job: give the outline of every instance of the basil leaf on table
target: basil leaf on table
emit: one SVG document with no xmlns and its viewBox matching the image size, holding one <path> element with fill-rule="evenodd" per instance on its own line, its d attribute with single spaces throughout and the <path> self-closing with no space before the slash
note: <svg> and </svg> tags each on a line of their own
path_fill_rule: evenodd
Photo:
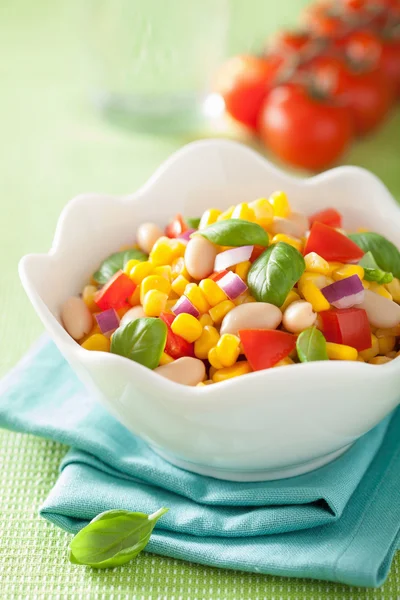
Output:
<svg viewBox="0 0 400 600">
<path fill-rule="evenodd" d="M 158 365 L 165 346 L 167 335 L 167 326 L 164 321 L 158 318 L 148 317 L 142 317 L 128 323 L 123 327 L 119 327 L 112 336 L 111 346 L 110 351 L 135 361 L 151 369 L 155 369 Z"/>
<path fill-rule="evenodd" d="M 306 329 L 298 336 L 296 343 L 296 347 L 299 359 L 302 362 L 308 362 L 325 360 L 329 360 L 327 352 L 325 336 L 314 326 Z"/>
<path fill-rule="evenodd" d="M 289 292 L 297 281 L 299 280 L 305 269 L 305 262 L 303 257 L 299 251 L 290 245 L 283 242 L 279 242 L 266 249 L 253 264 L 248 272 L 247 283 L 252 296 L 258 301 L 271 303 L 279 307 L 283 304 Z"/>
<path fill-rule="evenodd" d="M 374 256 L 369 250 L 359 262 L 358 264 L 363 267 L 364 271 L 364 280 L 376 282 L 382 284 L 390 283 L 393 279 L 392 273 L 381 270 L 376 262 Z"/>
<path fill-rule="evenodd" d="M 371 252 L 377 264 L 381 270 L 392 273 L 395 278 L 400 278 L 400 253 L 394 244 L 379 234 L 372 232 L 365 232 L 350 234 L 349 238 L 353 241 L 365 252 Z"/>
<path fill-rule="evenodd" d="M 218 221 L 199 231 L 198 233 L 210 241 L 217 245 L 239 247 L 237 246 L 253 245 L 268 246 L 269 242 L 269 237 L 265 230 L 259 224 L 241 219 L 225 219 L 227 220 Z"/>
<path fill-rule="evenodd" d="M 198 227 L 200 223 L 201 218 L 199 217 L 188 217 L 190 218 L 186 218 L 185 220 L 189 227 L 193 229 L 198 229 Z"/>
<path fill-rule="evenodd" d="M 71 563 L 100 568 L 116 567 L 125 563 L 136 557 L 146 546 L 156 523 L 169 509 L 163 507 L 151 515 L 123 510 L 112 510 L 102 513 L 96 517 L 85 527 L 77 533 L 70 543 L 70 554 L 69 558 Z"/>
<path fill-rule="evenodd" d="M 107 283 L 112 276 L 119 270 L 123 270 L 127 262 L 132 259 L 143 261 L 147 260 L 149 257 L 138 249 L 131 249 L 129 250 L 123 251 L 112 254 L 106 259 L 103 262 L 98 269 L 93 275 L 93 279 L 98 283 L 103 285 Z"/>
</svg>

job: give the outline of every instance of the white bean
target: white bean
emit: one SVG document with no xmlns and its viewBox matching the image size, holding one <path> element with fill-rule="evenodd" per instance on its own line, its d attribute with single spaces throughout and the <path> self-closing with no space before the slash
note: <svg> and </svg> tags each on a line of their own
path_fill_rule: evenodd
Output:
<svg viewBox="0 0 400 600">
<path fill-rule="evenodd" d="M 292 237 L 299 238 L 303 236 L 307 228 L 297 222 L 288 218 L 274 217 L 272 225 L 271 230 L 274 235 L 281 233 Z"/>
<path fill-rule="evenodd" d="M 128 323 L 137 319 L 138 318 L 144 317 L 146 316 L 142 306 L 138 305 L 128 310 L 123 316 L 120 322 L 120 326 L 124 326 Z"/>
<path fill-rule="evenodd" d="M 363 308 L 366 312 L 370 323 L 373 327 L 382 328 L 389 328 L 396 327 L 400 322 L 400 306 L 396 303 L 370 290 L 365 289 L 364 292 L 364 301 L 356 306 L 358 308 Z"/>
<path fill-rule="evenodd" d="M 216 246 L 201 235 L 196 235 L 190 239 L 186 247 L 184 259 L 186 268 L 191 277 L 195 279 L 200 280 L 209 276 L 213 272 L 215 259 L 217 252 Z"/>
<path fill-rule="evenodd" d="M 226 314 L 221 324 L 220 334 L 229 333 L 236 335 L 240 329 L 276 329 L 282 321 L 282 311 L 277 307 L 269 303 L 258 302 L 256 303 L 247 303 L 239 305 Z"/>
<path fill-rule="evenodd" d="M 287 307 L 283 315 L 283 325 L 286 330 L 293 333 L 298 333 L 314 325 L 317 317 L 317 315 L 313 310 L 312 306 L 309 302 L 303 301 L 295 301 Z"/>
<path fill-rule="evenodd" d="M 200 359 L 189 357 L 182 357 L 168 364 L 157 367 L 154 372 L 170 380 L 184 385 L 195 386 L 204 380 L 206 373 L 204 364 Z"/>
<path fill-rule="evenodd" d="M 78 297 L 70 297 L 63 303 L 61 310 L 61 319 L 65 329 L 75 340 L 79 340 L 85 335 L 89 333 L 93 325 L 93 317 L 89 309 L 83 300 Z"/>
<path fill-rule="evenodd" d="M 150 253 L 155 243 L 164 233 L 159 226 L 153 223 L 148 222 L 140 225 L 137 231 L 137 242 L 141 250 L 146 253 Z"/>
</svg>

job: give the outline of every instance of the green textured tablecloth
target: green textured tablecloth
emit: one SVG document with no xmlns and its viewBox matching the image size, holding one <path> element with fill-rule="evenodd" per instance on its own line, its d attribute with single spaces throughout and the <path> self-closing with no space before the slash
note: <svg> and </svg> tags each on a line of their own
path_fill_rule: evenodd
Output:
<svg viewBox="0 0 400 600">
<path fill-rule="evenodd" d="M 101 120 L 85 101 L 85 75 L 81 69 L 81 49 L 78 32 L 79 9 L 84 0 L 1 0 L 0 5 L 0 326 L 0 375 L 4 374 L 18 359 L 43 329 L 21 288 L 17 274 L 18 258 L 29 251 L 46 251 L 50 245 L 56 221 L 62 207 L 76 193 L 87 191 L 118 193 L 131 192 L 144 182 L 160 162 L 187 140 L 180 139 L 147 137 L 123 131 Z M 324 598 L 396 600 L 400 595 L 400 553 L 394 563 L 389 579 L 381 590 L 350 589 L 340 585 L 277 578 L 218 570 L 145 554 L 140 555 L 135 562 L 111 572 L 97 572 L 69 565 L 66 551 L 70 536 L 39 519 L 36 511 L 56 479 L 58 466 L 66 448 L 51 442 L 1 431 L 0 436 L 0 599 L 44 598 L 121 599 L 215 600 Z M 232 31 L 231 48 L 243 47 L 246 39 L 253 48 L 264 35 L 283 23 L 294 23 L 300 6 L 306 4 L 305 0 L 282 0 L 279 4 L 256 0 L 231 0 L 237 15 Z M 397 112 L 378 134 L 354 147 L 346 162 L 364 165 L 376 172 L 400 201 L 400 116 Z M 253 17 L 257 8 L 263 11 L 262 18 Z"/>
</svg>

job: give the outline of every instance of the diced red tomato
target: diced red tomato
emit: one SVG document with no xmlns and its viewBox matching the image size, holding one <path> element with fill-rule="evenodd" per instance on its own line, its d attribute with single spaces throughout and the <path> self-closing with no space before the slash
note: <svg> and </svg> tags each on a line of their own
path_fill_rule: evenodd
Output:
<svg viewBox="0 0 400 600">
<path fill-rule="evenodd" d="M 224 270 L 217 272 L 215 272 L 209 276 L 209 279 L 211 279 L 216 282 L 226 275 L 228 272 L 228 270 L 224 269 Z"/>
<path fill-rule="evenodd" d="M 173 220 L 166 226 L 165 231 L 165 235 L 170 238 L 175 238 L 187 231 L 188 227 L 181 214 L 177 214 Z"/>
<path fill-rule="evenodd" d="M 251 262 L 253 262 L 267 249 L 263 246 L 255 245 L 252 252 L 250 259 Z"/>
<path fill-rule="evenodd" d="M 355 348 L 359 351 L 365 350 L 371 347 L 371 333 L 368 318 L 365 310 L 353 307 L 345 309 L 335 309 L 319 312 L 322 323 L 322 330 L 327 341 L 340 344 L 344 344 Z"/>
<path fill-rule="evenodd" d="M 188 342 L 180 336 L 172 332 L 171 325 L 175 318 L 175 315 L 167 313 L 161 313 L 160 318 L 166 323 L 167 327 L 167 336 L 165 348 L 165 352 L 170 356 L 175 359 L 186 357 L 194 357 L 194 343 Z"/>
<path fill-rule="evenodd" d="M 136 288 L 136 284 L 121 270 L 114 274 L 111 278 L 96 294 L 94 298 L 95 303 L 103 310 L 106 310 L 110 308 L 118 309 L 126 306 L 127 298 L 132 295 Z"/>
<path fill-rule="evenodd" d="M 311 252 L 315 252 L 328 261 L 336 261 L 344 263 L 359 261 L 365 253 L 351 240 L 348 237 L 337 231 L 334 228 L 317 221 L 315 221 L 312 226 L 306 244 L 304 251 L 305 255 Z"/>
<path fill-rule="evenodd" d="M 319 222 L 334 228 L 342 228 L 342 216 L 336 209 L 332 208 L 328 208 L 315 213 L 309 217 L 310 226 L 312 226 L 314 222 Z"/>
<path fill-rule="evenodd" d="M 260 370 L 272 367 L 281 360 L 289 355 L 295 349 L 296 343 L 296 336 L 285 332 L 274 330 L 248 329 L 238 331 L 243 348 L 244 353 L 253 370 Z"/>
</svg>

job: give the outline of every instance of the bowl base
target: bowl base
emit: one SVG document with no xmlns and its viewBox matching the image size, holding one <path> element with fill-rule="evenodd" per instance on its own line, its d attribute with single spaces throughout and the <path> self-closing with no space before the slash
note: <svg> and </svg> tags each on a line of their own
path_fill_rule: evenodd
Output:
<svg viewBox="0 0 400 600">
<path fill-rule="evenodd" d="M 223 480 L 242 482 L 252 482 L 277 480 L 297 476 L 317 469 L 329 463 L 339 457 L 353 445 L 351 443 L 343 448 L 324 456 L 299 464 L 279 469 L 269 469 L 253 471 L 226 470 L 215 467 L 211 467 L 197 464 L 183 460 L 151 446 L 152 450 L 164 459 L 177 467 L 205 476 Z"/>
</svg>

